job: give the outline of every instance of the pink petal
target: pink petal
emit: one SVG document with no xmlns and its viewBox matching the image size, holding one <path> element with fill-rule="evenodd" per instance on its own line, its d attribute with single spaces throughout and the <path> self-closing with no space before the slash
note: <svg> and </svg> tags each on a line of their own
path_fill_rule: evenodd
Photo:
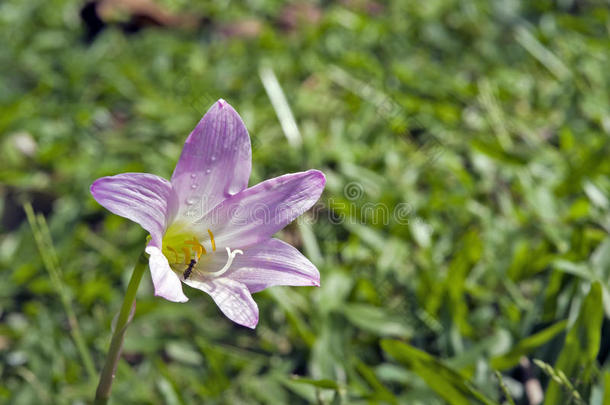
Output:
<svg viewBox="0 0 610 405">
<path fill-rule="evenodd" d="M 232 195 L 241 191 L 247 187 L 251 169 L 251 149 L 249 136 L 246 127 L 237 112 L 225 101 L 221 99 L 214 104 L 204 116 L 186 140 L 182 153 L 172 176 L 171 182 L 180 198 L 179 217 L 188 217 L 188 223 L 198 219 L 223 200 Z"/>
<path fill-rule="evenodd" d="M 162 297 L 170 301 L 177 302 L 185 302 L 189 299 L 184 295 L 179 277 L 171 269 L 167 259 L 163 254 L 160 249 L 149 245 L 146 249 L 146 253 L 150 254 L 149 265 L 153 284 L 156 296 Z"/>
<path fill-rule="evenodd" d="M 258 322 L 258 309 L 257 305 L 252 298 L 246 286 L 240 282 L 224 278 L 219 278 L 202 281 L 190 279 L 184 281 L 187 285 L 201 290 L 210 295 L 221 310 L 229 319 L 236 323 L 254 329 Z"/>
<path fill-rule="evenodd" d="M 320 171 L 314 170 L 285 175 L 265 181 L 243 191 L 227 199 L 217 206 L 194 225 L 199 228 L 212 230 L 219 248 L 226 247 L 243 249 L 270 238 L 274 234 L 307 210 L 319 199 L 325 184 L 325 176 Z"/>
<path fill-rule="evenodd" d="M 149 232 L 152 238 L 151 245 L 161 247 L 161 240 L 175 205 L 171 183 L 165 179 L 151 174 L 143 173 L 124 173 L 118 175 L 97 179 L 90 187 L 91 194 L 98 203 L 115 214 L 136 222 Z"/>
<path fill-rule="evenodd" d="M 302 254 L 294 247 L 278 239 L 270 239 L 244 251 L 242 255 L 236 255 L 230 268 L 223 276 L 240 282 L 246 285 L 251 294 L 276 285 L 303 286 L 320 286 L 320 275 L 316 267 Z M 216 253 L 208 265 L 212 271 L 222 268 L 227 260 L 227 255 Z"/>
</svg>

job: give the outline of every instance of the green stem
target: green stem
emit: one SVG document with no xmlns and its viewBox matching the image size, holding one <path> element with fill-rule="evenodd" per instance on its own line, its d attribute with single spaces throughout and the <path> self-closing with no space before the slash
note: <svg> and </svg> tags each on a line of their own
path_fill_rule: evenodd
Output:
<svg viewBox="0 0 610 405">
<path fill-rule="evenodd" d="M 86 345 L 85 340 L 81 332 L 78 321 L 73 306 L 70 292 L 64 284 L 59 260 L 53 244 L 49 229 L 44 216 L 40 214 L 35 214 L 30 202 L 26 202 L 23 206 L 25 212 L 34 237 L 35 242 L 40 253 L 45 268 L 49 274 L 52 284 L 59 296 L 67 316 L 70 332 L 83 362 L 89 378 L 93 381 L 96 376 L 94 364 Z"/>
<path fill-rule="evenodd" d="M 109 398 L 112 384 L 119 358 L 120 358 L 125 332 L 131 319 L 130 315 L 133 307 L 135 309 L 135 299 L 137 290 L 148 262 L 146 256 L 142 252 L 135 267 L 128 285 L 124 300 L 117 319 L 108 354 L 103 368 L 100 377 L 99 383 L 96 392 L 95 405 L 106 404 Z"/>
</svg>

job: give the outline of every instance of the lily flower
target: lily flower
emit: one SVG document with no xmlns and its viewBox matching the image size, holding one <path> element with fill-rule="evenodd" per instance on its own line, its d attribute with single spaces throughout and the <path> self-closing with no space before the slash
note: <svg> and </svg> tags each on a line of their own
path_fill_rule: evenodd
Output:
<svg viewBox="0 0 610 405">
<path fill-rule="evenodd" d="M 96 201 L 110 211 L 137 223 L 150 234 L 146 249 L 155 295 L 174 302 L 184 302 L 188 300 L 183 291 L 181 282 L 210 295 L 223 313 L 234 322 L 253 329 L 258 322 L 258 308 L 251 294 L 276 285 L 307 286 L 320 286 L 320 276 L 317 268 L 294 247 L 272 236 L 308 209 L 319 199 L 325 184 L 325 175 L 317 170 L 288 174 L 268 180 L 248 188 L 251 166 L 251 145 L 246 127 L 237 112 L 222 98 L 212 106 L 187 138 L 180 157 L 170 181 L 149 173 L 125 173 L 98 179 L 91 186 L 91 192 Z"/>
</svg>

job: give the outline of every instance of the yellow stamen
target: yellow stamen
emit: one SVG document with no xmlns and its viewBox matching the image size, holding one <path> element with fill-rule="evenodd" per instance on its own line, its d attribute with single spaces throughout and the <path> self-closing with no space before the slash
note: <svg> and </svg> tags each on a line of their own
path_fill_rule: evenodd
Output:
<svg viewBox="0 0 610 405">
<path fill-rule="evenodd" d="M 216 251 L 216 246 L 213 233 L 212 233 L 210 229 L 208 229 L 208 232 L 211 239 L 212 250 L 215 251 Z"/>
<path fill-rule="evenodd" d="M 182 247 L 182 249 L 184 253 L 185 257 L 184 262 L 184 264 L 188 264 L 190 260 L 191 255 L 190 252 L 189 248 L 185 247 Z"/>
<path fill-rule="evenodd" d="M 197 259 L 198 261 L 202 254 L 207 254 L 207 252 L 204 246 L 202 245 L 193 237 L 193 240 L 188 240 L 183 243 L 194 246 L 191 249 L 195 250 L 196 248 L 197 252 Z"/>
<path fill-rule="evenodd" d="M 166 246 L 168 250 L 172 252 L 175 256 L 175 261 L 173 262 L 177 263 L 179 260 L 178 256 L 178 252 L 172 247 L 170 246 Z"/>
</svg>

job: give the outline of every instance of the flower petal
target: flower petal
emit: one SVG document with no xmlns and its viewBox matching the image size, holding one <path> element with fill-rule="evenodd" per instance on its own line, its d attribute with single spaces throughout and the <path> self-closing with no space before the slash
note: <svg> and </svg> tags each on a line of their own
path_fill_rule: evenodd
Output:
<svg viewBox="0 0 610 405">
<path fill-rule="evenodd" d="M 278 239 L 271 239 L 258 245 L 251 247 L 244 251 L 243 255 L 236 255 L 230 268 L 223 276 L 240 282 L 246 285 L 251 294 L 276 285 L 303 286 L 320 286 L 320 275 L 316 267 L 302 254 L 294 247 Z M 212 270 L 222 268 L 227 259 L 226 255 L 215 254 L 208 265 Z M 197 273 L 196 277 L 204 273 Z"/>
<path fill-rule="evenodd" d="M 171 269 L 167 259 L 163 254 L 159 248 L 149 245 L 145 250 L 150 256 L 149 261 L 149 265 L 151 272 L 151 276 L 156 296 L 162 297 L 170 301 L 177 302 L 185 302 L 189 299 L 184 295 L 179 277 Z"/>
<path fill-rule="evenodd" d="M 215 236 L 216 246 L 244 249 L 255 244 L 268 239 L 308 209 L 319 199 L 325 184 L 325 175 L 316 169 L 308 171 L 285 175 L 262 182 L 235 195 L 224 201 L 198 221 L 193 226 L 199 229 L 211 229 Z"/>
<path fill-rule="evenodd" d="M 214 104 L 204 116 L 186 140 L 182 153 L 172 176 L 171 182 L 180 200 L 179 217 L 187 217 L 189 222 L 198 219 L 223 200 L 230 196 L 243 190 L 247 187 L 251 169 L 251 149 L 250 140 L 246 127 L 237 112 L 225 101 L 221 99 Z"/>
<path fill-rule="evenodd" d="M 141 225 L 152 236 L 151 245 L 161 247 L 161 240 L 169 219 L 175 209 L 175 201 L 171 183 L 166 179 L 147 173 L 124 173 L 118 175 L 100 178 L 93 183 L 90 188 L 91 193 L 97 202 L 113 213 L 131 220 Z"/>
<path fill-rule="evenodd" d="M 194 288 L 200 289 L 210 295 L 223 313 L 235 323 L 254 329 L 258 322 L 258 307 L 245 285 L 239 282 L 225 278 L 219 278 L 210 280 L 201 281 L 190 279 L 183 281 L 188 285 Z"/>
</svg>

